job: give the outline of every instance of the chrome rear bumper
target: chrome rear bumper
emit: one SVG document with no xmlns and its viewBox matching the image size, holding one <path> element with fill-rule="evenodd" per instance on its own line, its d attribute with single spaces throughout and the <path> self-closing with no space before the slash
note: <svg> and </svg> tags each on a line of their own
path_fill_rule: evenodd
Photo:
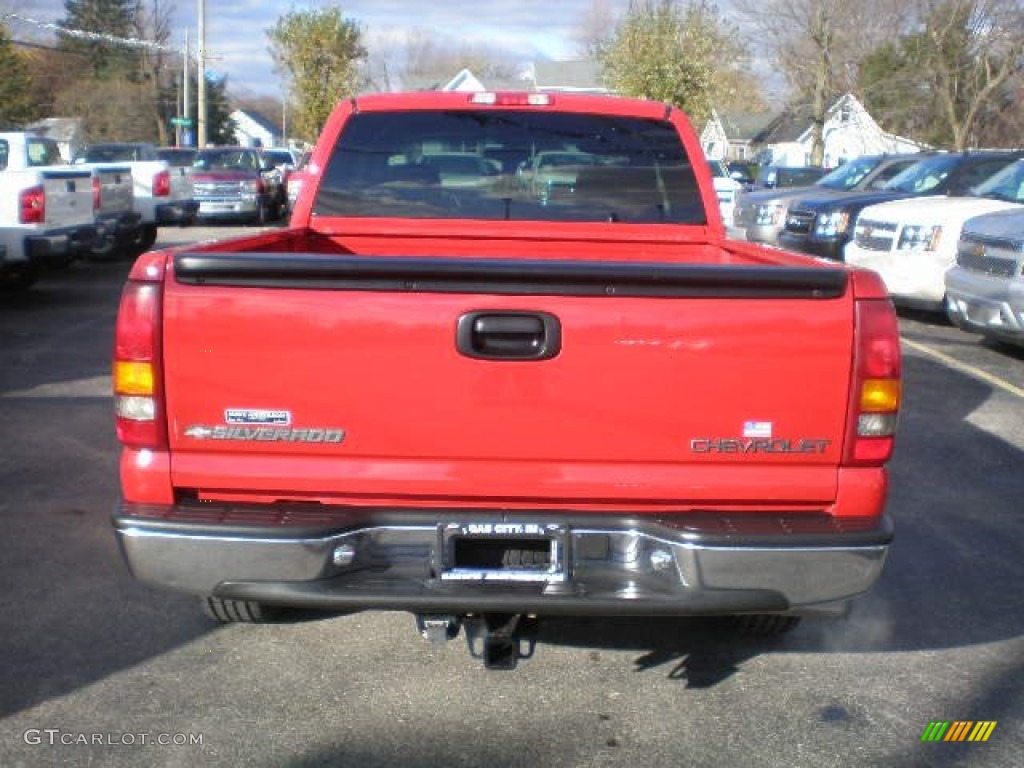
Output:
<svg viewBox="0 0 1024 768">
<path fill-rule="evenodd" d="M 143 581 L 197 594 L 286 605 L 344 610 L 386 609 L 444 613 L 495 612 L 580 615 L 708 615 L 738 613 L 826 612 L 869 589 L 880 575 L 893 534 L 889 518 L 839 521 L 826 515 L 645 515 L 508 513 L 435 510 L 354 510 L 308 513 L 302 508 L 262 522 L 245 517 L 254 510 L 203 507 L 200 512 L 122 504 L 113 517 L 118 539 L 132 572 Z M 475 568 L 451 562 L 448 533 L 491 523 L 550 530 L 556 554 L 543 568 Z"/>
</svg>

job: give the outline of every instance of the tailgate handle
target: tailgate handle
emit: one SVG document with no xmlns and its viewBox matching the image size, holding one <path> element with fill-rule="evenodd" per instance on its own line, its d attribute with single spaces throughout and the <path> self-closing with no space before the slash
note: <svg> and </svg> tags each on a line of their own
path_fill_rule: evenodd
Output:
<svg viewBox="0 0 1024 768">
<path fill-rule="evenodd" d="M 555 316 L 545 312 L 525 311 L 478 311 L 465 314 L 458 320 L 456 345 L 461 354 L 475 359 L 521 361 L 551 359 L 559 353 L 561 344 L 560 322 Z"/>
</svg>

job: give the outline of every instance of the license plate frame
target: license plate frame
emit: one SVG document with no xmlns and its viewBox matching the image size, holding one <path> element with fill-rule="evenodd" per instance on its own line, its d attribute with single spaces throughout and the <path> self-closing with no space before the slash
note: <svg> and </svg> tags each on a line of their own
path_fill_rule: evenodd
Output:
<svg viewBox="0 0 1024 768">
<path fill-rule="evenodd" d="M 519 521 L 474 521 L 442 524 L 438 528 L 439 577 L 444 582 L 520 584 L 537 584 L 560 583 L 568 580 L 568 529 L 565 525 Z"/>
</svg>

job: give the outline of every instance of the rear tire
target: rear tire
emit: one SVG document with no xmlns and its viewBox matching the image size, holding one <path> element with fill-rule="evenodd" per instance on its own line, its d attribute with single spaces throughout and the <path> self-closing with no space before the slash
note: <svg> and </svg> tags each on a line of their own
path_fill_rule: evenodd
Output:
<svg viewBox="0 0 1024 768">
<path fill-rule="evenodd" d="M 276 611 L 270 607 L 254 601 L 244 601 L 206 597 L 202 601 L 202 607 L 205 614 L 210 618 L 220 623 L 265 623 L 273 620 L 276 615 Z"/>
<path fill-rule="evenodd" d="M 92 247 L 85 251 L 85 258 L 89 261 L 102 263 L 115 261 L 122 256 L 121 245 L 115 238 L 105 238 L 101 245 Z"/>
<path fill-rule="evenodd" d="M 28 265 L 17 268 L 12 268 L 0 273 L 0 289 L 16 291 L 26 290 L 34 284 L 38 277 L 38 272 L 34 266 Z"/>
<path fill-rule="evenodd" d="M 137 253 L 140 254 L 149 250 L 155 245 L 158 235 L 158 229 L 156 224 L 145 224 L 143 227 L 137 242 Z"/>
<path fill-rule="evenodd" d="M 793 630 L 801 622 L 801 617 L 797 616 L 766 614 L 737 615 L 731 618 L 733 630 L 742 637 L 761 639 L 766 639 L 781 636 Z"/>
<path fill-rule="evenodd" d="M 123 252 L 126 257 L 132 259 L 136 258 L 143 253 L 149 250 L 155 245 L 158 234 L 157 224 L 147 224 L 142 227 L 138 233 L 124 244 Z"/>
</svg>

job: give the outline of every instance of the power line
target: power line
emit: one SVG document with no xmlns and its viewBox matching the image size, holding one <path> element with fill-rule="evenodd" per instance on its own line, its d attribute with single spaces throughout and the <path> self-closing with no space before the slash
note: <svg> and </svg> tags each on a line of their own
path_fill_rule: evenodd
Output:
<svg viewBox="0 0 1024 768">
<path fill-rule="evenodd" d="M 124 38 L 108 34 L 85 30 L 72 29 L 51 23 L 13 13 L 7 13 L 2 15 L 2 21 L 5 23 L 11 20 L 35 26 L 39 28 L 48 30 L 60 35 L 97 42 L 102 42 L 138 48 L 145 48 L 167 52 L 181 53 L 181 49 L 152 41 L 138 38 Z"/>
</svg>

